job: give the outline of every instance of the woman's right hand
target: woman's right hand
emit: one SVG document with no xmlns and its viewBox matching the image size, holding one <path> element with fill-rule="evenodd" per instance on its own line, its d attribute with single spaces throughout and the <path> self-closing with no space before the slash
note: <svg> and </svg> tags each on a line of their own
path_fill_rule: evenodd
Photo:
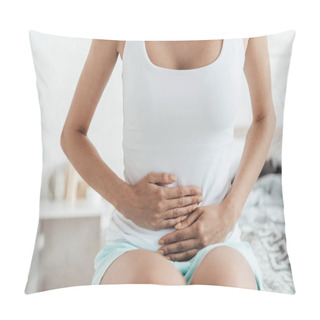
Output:
<svg viewBox="0 0 320 320">
<path fill-rule="evenodd" d="M 185 218 L 198 207 L 198 203 L 203 201 L 200 188 L 195 186 L 166 187 L 158 184 L 170 184 L 175 182 L 177 178 L 167 173 L 149 173 L 135 184 L 131 185 L 127 184 L 119 201 L 118 210 L 127 218 L 131 220 L 136 224 L 141 227 L 153 230 L 163 229 L 172 227 Z"/>
</svg>

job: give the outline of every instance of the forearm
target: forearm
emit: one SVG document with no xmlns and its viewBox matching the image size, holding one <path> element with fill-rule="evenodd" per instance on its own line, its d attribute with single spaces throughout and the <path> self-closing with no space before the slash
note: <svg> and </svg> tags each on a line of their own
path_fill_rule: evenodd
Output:
<svg viewBox="0 0 320 320">
<path fill-rule="evenodd" d="M 233 215 L 232 219 L 235 224 L 237 221 L 248 197 L 260 173 L 265 162 L 274 132 L 276 120 L 273 113 L 269 115 L 257 121 L 253 121 L 247 133 L 246 140 L 242 156 L 237 173 L 230 190 L 224 201 L 231 209 Z"/>
<path fill-rule="evenodd" d="M 121 196 L 128 184 L 117 176 L 107 165 L 102 159 L 94 146 L 86 135 L 78 131 L 70 131 L 61 135 L 61 147 L 69 160 L 80 175 L 91 187 L 116 208 L 118 208 L 118 206 Z"/>
</svg>

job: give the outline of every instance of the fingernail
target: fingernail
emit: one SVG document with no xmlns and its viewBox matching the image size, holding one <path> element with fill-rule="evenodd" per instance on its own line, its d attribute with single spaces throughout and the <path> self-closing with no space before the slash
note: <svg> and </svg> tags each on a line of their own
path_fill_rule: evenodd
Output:
<svg viewBox="0 0 320 320">
<path fill-rule="evenodd" d="M 178 178 L 176 176 L 171 174 L 170 177 L 171 180 L 176 180 Z"/>
<path fill-rule="evenodd" d="M 164 251 L 160 250 L 157 252 L 162 255 L 164 255 Z"/>
<path fill-rule="evenodd" d="M 169 260 L 170 260 L 170 257 L 169 256 L 165 256 L 166 259 Z"/>
<path fill-rule="evenodd" d="M 198 201 L 201 202 L 205 199 L 201 196 L 201 197 L 198 198 Z"/>
<path fill-rule="evenodd" d="M 164 241 L 163 240 L 159 240 L 158 242 L 160 245 L 164 244 Z"/>
<path fill-rule="evenodd" d="M 174 227 L 177 229 L 181 227 L 181 223 L 179 223 Z"/>
</svg>

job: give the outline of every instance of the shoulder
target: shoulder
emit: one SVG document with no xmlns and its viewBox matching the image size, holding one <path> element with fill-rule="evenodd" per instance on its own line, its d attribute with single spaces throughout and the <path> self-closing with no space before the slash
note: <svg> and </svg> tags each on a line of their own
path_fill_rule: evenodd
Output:
<svg viewBox="0 0 320 320">
<path fill-rule="evenodd" d="M 92 47 L 98 49 L 96 50 L 111 51 L 117 51 L 119 41 L 115 40 L 103 39 L 92 39 L 91 47 L 92 45 Z"/>
<path fill-rule="evenodd" d="M 117 52 L 117 53 L 121 53 L 122 52 L 126 41 L 124 40 L 116 40 L 115 43 L 115 48 Z"/>
<path fill-rule="evenodd" d="M 243 39 L 245 48 L 246 55 L 247 54 L 250 52 L 258 54 L 266 53 L 268 48 L 268 37 L 266 36 L 258 36 L 260 37 L 255 37 Z"/>
<path fill-rule="evenodd" d="M 246 52 L 249 40 L 249 38 L 243 38 L 243 42 L 245 51 Z"/>
</svg>

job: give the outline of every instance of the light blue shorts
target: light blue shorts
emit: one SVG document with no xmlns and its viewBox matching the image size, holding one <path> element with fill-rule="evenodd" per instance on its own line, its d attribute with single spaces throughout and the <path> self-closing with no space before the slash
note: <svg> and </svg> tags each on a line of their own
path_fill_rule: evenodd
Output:
<svg viewBox="0 0 320 320">
<path fill-rule="evenodd" d="M 226 242 L 210 245 L 198 251 L 196 255 L 188 261 L 169 261 L 182 273 L 188 285 L 190 283 L 191 277 L 198 266 L 207 253 L 213 249 L 220 246 L 228 246 L 236 249 L 245 257 L 251 267 L 256 279 L 258 290 L 262 290 L 262 277 L 260 269 L 252 248 L 248 242 L 241 241 L 237 242 L 233 242 Z M 113 242 L 108 242 L 106 246 L 101 250 L 100 250 L 95 258 L 94 263 L 95 272 L 92 281 L 92 285 L 98 285 L 107 269 L 119 256 L 128 251 L 137 249 L 141 249 L 125 241 L 115 241 Z"/>
</svg>

